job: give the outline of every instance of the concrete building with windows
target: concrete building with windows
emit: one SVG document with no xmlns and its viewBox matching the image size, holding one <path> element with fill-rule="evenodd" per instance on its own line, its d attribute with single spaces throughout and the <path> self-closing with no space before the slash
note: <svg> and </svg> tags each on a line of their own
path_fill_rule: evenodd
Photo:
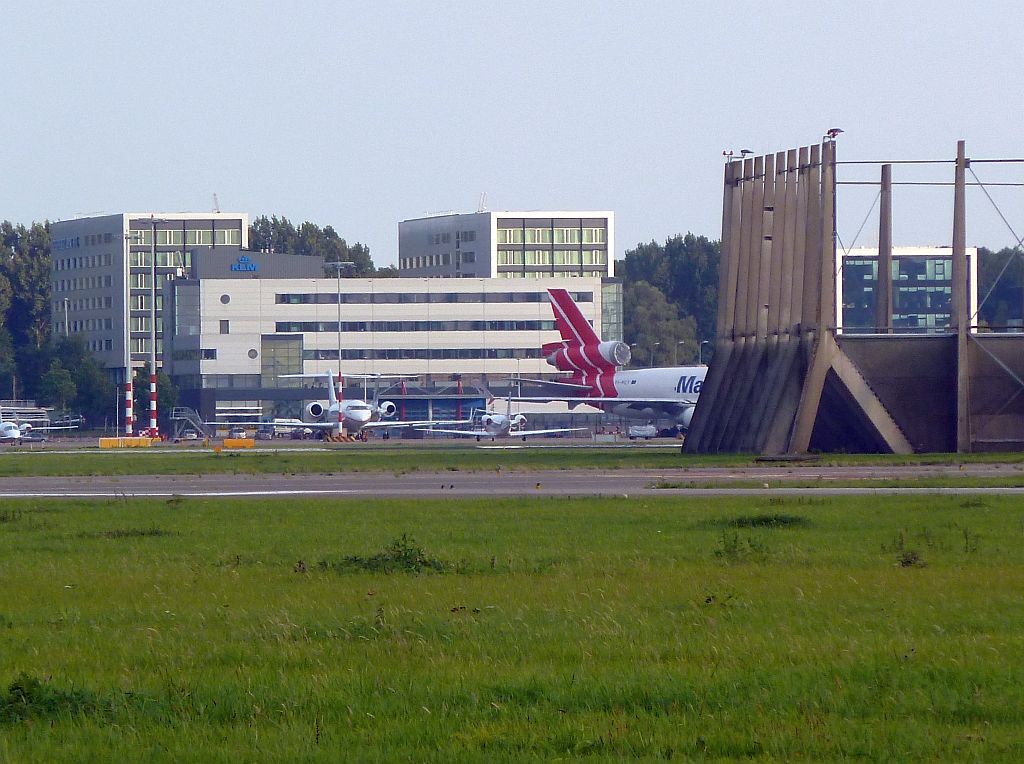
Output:
<svg viewBox="0 0 1024 764">
<path fill-rule="evenodd" d="M 515 281 L 486 278 L 440 279 L 414 278 L 373 279 L 326 276 L 320 258 L 263 253 L 220 252 L 214 249 L 194 253 L 190 272 L 165 284 L 163 292 L 170 339 L 167 369 L 180 391 L 180 403 L 199 410 L 207 420 L 230 411 L 247 411 L 266 416 L 299 417 L 305 401 L 324 399 L 322 384 L 315 380 L 283 379 L 282 375 L 326 371 L 410 375 L 407 386 L 421 391 L 425 407 L 409 409 L 405 416 L 453 416 L 456 412 L 440 408 L 444 390 L 481 382 L 506 387 L 510 376 L 547 377 L 556 373 L 541 355 L 541 345 L 559 339 L 546 289 L 566 283 L 553 277 Z M 572 291 L 586 316 L 605 339 L 622 339 L 621 283 L 590 275 L 574 281 Z M 363 394 L 360 386 L 350 379 L 351 394 Z"/>
<path fill-rule="evenodd" d="M 165 281 L 185 274 L 191 266 L 192 251 L 199 246 L 236 251 L 248 247 L 249 216 L 244 213 L 189 213 L 137 212 L 88 217 L 51 223 L 51 317 L 54 334 L 81 337 L 87 346 L 112 373 L 118 383 L 125 381 L 129 369 L 144 366 L 149 360 L 152 313 L 153 253 L 155 248 L 156 301 L 156 346 L 158 367 L 163 361 L 164 328 L 161 289 Z"/>
<path fill-rule="evenodd" d="M 897 333 L 941 333 L 950 331 L 952 308 L 952 249 L 948 247 L 894 247 L 892 251 L 892 309 L 890 324 Z M 879 257 L 877 248 L 852 248 L 847 252 L 837 249 L 837 327 L 845 334 L 867 334 L 879 332 L 884 327 L 877 327 L 876 308 Z M 977 279 L 977 248 L 967 248 L 970 316 L 976 317 L 978 310 Z"/>
<path fill-rule="evenodd" d="M 443 214 L 401 221 L 399 225 L 399 271 L 401 276 L 459 278 L 537 278 L 614 277 L 614 214 L 606 211 L 481 211 L 467 214 Z"/>
</svg>

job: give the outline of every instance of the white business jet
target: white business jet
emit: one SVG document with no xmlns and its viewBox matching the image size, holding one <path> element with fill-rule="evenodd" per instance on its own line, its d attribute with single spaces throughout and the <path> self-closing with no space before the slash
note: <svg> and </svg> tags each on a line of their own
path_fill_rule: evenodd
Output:
<svg viewBox="0 0 1024 764">
<path fill-rule="evenodd" d="M 0 443 L 16 445 L 29 442 L 44 442 L 46 438 L 44 433 L 55 430 L 61 430 L 76 429 L 76 425 L 51 426 L 34 424 L 30 422 L 18 422 L 10 420 L 0 421 Z"/>
<path fill-rule="evenodd" d="M 554 428 L 530 430 L 525 429 L 527 422 L 526 416 L 521 413 L 512 414 L 510 410 L 511 400 L 508 404 L 509 408 L 505 414 L 482 410 L 474 410 L 472 419 L 473 423 L 479 422 L 479 427 L 470 430 L 429 428 L 416 428 L 424 431 L 468 437 L 475 437 L 478 442 L 484 438 L 494 439 L 507 437 L 520 437 L 525 441 L 527 437 L 532 436 L 564 433 L 585 430 L 589 428 Z"/>
<path fill-rule="evenodd" d="M 286 375 L 280 375 L 284 378 L 326 378 L 328 394 L 327 407 L 323 402 L 314 401 L 306 405 L 307 420 L 301 426 L 328 431 L 331 436 L 356 435 L 366 429 L 404 427 L 435 424 L 456 424 L 469 420 L 458 420 L 439 422 L 431 420 L 409 421 L 392 419 L 398 410 L 395 403 L 387 400 L 379 401 L 376 395 L 369 401 L 361 399 L 339 399 L 334 382 L 335 376 L 331 370 L 322 372 Z M 375 380 L 407 377 L 411 375 L 353 374 L 342 374 L 341 376 Z"/>
</svg>

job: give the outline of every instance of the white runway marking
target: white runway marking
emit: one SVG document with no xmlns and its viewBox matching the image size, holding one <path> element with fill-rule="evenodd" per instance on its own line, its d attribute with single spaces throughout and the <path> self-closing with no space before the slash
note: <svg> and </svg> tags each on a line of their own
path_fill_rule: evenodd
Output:
<svg viewBox="0 0 1024 764">
<path fill-rule="evenodd" d="M 171 492 L 167 491 L 129 490 L 112 492 L 108 491 L 82 492 L 0 492 L 0 498 L 172 498 L 176 496 L 185 497 L 259 497 L 304 495 L 308 496 L 352 494 L 357 492 L 351 490 L 341 489 L 316 490 L 312 489 L 296 489 L 298 490 L 222 491 L 188 490 Z"/>
</svg>

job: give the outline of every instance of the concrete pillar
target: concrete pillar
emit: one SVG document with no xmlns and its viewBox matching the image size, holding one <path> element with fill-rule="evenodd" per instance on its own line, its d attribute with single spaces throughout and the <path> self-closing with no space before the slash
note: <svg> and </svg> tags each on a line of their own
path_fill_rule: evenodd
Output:
<svg viewBox="0 0 1024 764">
<path fill-rule="evenodd" d="M 891 334 L 892 312 L 892 181 L 890 164 L 882 164 L 881 169 L 878 258 L 877 268 L 875 327 L 878 332 Z"/>
<path fill-rule="evenodd" d="M 966 253 L 966 212 L 965 175 L 968 162 L 965 156 L 965 143 L 962 139 L 957 145 L 957 156 L 955 168 L 954 192 L 953 230 L 952 317 L 953 325 L 957 333 L 957 397 L 956 430 L 957 451 L 962 453 L 971 451 L 969 396 L 968 337 L 970 321 L 968 295 L 968 273 Z"/>
</svg>

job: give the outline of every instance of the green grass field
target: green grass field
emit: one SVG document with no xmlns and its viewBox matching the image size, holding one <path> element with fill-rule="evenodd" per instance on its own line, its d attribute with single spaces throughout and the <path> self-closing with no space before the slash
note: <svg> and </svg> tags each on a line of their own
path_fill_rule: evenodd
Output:
<svg viewBox="0 0 1024 764">
<path fill-rule="evenodd" d="M 327 450 L 262 450 L 213 453 L 192 448 L 161 447 L 152 449 L 100 451 L 92 447 L 68 452 L 0 450 L 0 477 L 36 475 L 45 476 L 238 473 L 243 474 L 288 473 L 301 474 L 357 471 L 399 473 L 415 471 L 469 471 L 492 470 L 498 463 L 509 469 L 539 469 L 552 470 L 578 468 L 610 470 L 626 468 L 669 469 L 696 467 L 753 465 L 756 459 L 751 455 L 681 455 L 677 445 L 665 448 L 543 447 L 484 449 L 471 446 L 417 443 L 393 446 L 350 444 Z M 976 462 L 1024 463 L 1024 452 L 1007 454 L 822 455 L 809 462 L 794 462 L 798 465 L 923 464 L 958 464 Z"/>
<path fill-rule="evenodd" d="M 860 499 L 656 499 L 645 500 L 547 499 L 376 501 L 203 500 L 6 502 L 0 511 L 0 760 L 335 761 L 475 761 L 646 758 L 789 760 L 1020 761 L 1024 753 L 1024 503 L 1012 497 L 876 497 Z"/>
</svg>

